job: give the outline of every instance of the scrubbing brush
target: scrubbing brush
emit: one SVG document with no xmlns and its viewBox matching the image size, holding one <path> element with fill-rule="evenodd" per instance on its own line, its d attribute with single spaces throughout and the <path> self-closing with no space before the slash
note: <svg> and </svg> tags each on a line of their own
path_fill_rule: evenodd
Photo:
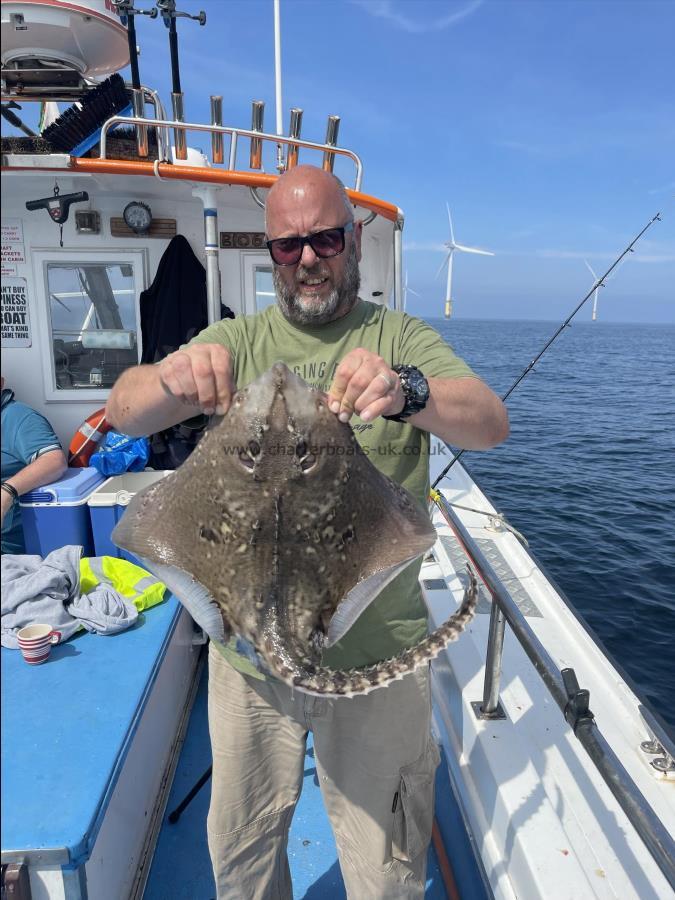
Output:
<svg viewBox="0 0 675 900">
<path fill-rule="evenodd" d="M 130 95 L 125 86 L 124 79 L 118 74 L 114 74 L 86 94 L 78 105 L 71 106 L 42 133 L 42 137 L 49 142 L 55 152 L 68 153 L 73 156 L 81 156 L 99 141 L 102 126 L 111 116 L 128 114 L 131 110 Z"/>
</svg>

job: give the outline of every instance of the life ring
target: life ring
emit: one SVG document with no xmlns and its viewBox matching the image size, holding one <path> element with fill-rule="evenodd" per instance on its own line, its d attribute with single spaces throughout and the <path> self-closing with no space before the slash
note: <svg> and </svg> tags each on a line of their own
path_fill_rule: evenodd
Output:
<svg viewBox="0 0 675 900">
<path fill-rule="evenodd" d="M 101 408 L 85 419 L 73 436 L 69 446 L 68 467 L 84 467 L 88 466 L 90 458 L 105 434 L 111 430 L 113 426 L 106 420 L 105 408 Z"/>
</svg>

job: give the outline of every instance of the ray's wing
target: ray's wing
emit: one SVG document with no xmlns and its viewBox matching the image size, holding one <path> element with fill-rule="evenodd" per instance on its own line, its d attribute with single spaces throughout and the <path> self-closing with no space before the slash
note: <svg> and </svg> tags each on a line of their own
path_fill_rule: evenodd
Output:
<svg viewBox="0 0 675 900">
<path fill-rule="evenodd" d="M 377 597 L 386 586 L 420 554 L 416 554 L 407 559 L 360 581 L 340 602 L 330 621 L 325 643 L 326 648 L 330 647 L 341 640 L 363 612 Z"/>
<path fill-rule="evenodd" d="M 359 481 L 358 490 L 360 501 L 354 526 L 360 538 L 353 552 L 359 555 L 361 562 L 361 576 L 338 603 L 329 624 L 326 640 L 326 647 L 339 641 L 364 611 L 398 574 L 435 543 L 436 532 L 426 511 L 405 489 L 377 471 L 374 477 L 371 462 L 365 460 L 369 471 Z"/>
<path fill-rule="evenodd" d="M 199 626 L 213 639 L 225 642 L 228 630 L 222 612 L 209 591 L 196 577 L 195 567 L 190 562 L 198 557 L 190 542 L 190 530 L 184 528 L 186 514 L 176 499 L 185 478 L 180 470 L 136 494 L 112 534 L 113 543 L 137 556 L 143 566 L 166 584 L 169 589 L 188 610 Z"/>
</svg>

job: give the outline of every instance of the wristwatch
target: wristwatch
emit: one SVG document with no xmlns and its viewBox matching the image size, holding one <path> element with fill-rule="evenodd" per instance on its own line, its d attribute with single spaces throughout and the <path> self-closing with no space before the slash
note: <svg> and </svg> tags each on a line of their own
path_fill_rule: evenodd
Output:
<svg viewBox="0 0 675 900">
<path fill-rule="evenodd" d="M 429 398 L 429 388 L 428 381 L 420 370 L 414 366 L 408 365 L 395 365 L 391 368 L 398 374 L 405 400 L 404 407 L 398 414 L 383 416 L 385 419 L 398 422 L 404 422 L 409 417 L 424 409 Z"/>
</svg>

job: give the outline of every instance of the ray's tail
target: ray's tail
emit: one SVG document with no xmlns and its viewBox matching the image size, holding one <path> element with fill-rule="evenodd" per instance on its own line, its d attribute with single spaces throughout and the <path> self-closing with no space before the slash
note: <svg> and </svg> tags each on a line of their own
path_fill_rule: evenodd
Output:
<svg viewBox="0 0 675 900">
<path fill-rule="evenodd" d="M 318 667 L 312 671 L 301 669 L 297 670 L 290 677 L 275 673 L 285 681 L 298 689 L 311 694 L 323 696 L 349 696 L 365 694 L 401 678 L 435 658 L 449 643 L 457 639 L 474 616 L 478 598 L 478 581 L 471 567 L 467 567 L 470 580 L 459 610 L 424 639 L 412 647 L 403 650 L 395 656 L 374 664 L 343 671 L 326 667 Z"/>
</svg>

